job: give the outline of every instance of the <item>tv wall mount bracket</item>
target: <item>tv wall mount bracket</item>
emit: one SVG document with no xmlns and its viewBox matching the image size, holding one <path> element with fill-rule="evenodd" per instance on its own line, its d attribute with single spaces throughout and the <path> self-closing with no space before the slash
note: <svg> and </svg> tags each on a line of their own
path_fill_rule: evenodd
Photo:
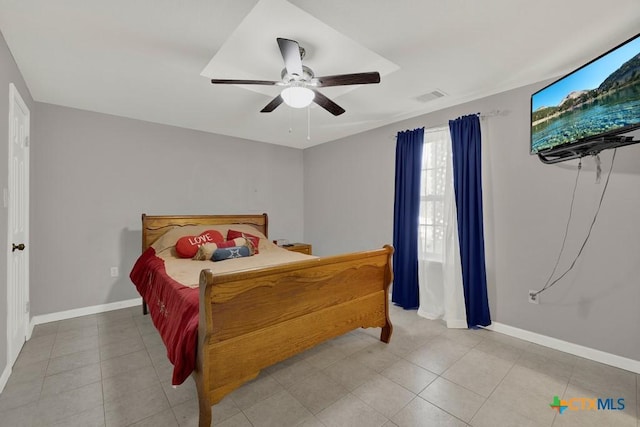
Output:
<svg viewBox="0 0 640 427">
<path fill-rule="evenodd" d="M 598 154 L 603 150 L 629 145 L 638 142 L 631 136 L 606 136 L 600 138 L 582 141 L 570 145 L 570 146 L 554 148 L 543 152 L 539 152 L 538 156 L 541 161 L 546 164 L 552 164 L 573 159 L 580 158 L 590 155 L 594 156 Z"/>
</svg>

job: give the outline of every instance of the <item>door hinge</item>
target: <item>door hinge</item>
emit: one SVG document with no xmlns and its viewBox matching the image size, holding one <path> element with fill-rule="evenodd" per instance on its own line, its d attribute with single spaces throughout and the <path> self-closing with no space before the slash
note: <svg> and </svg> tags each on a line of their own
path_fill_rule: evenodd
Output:
<svg viewBox="0 0 640 427">
<path fill-rule="evenodd" d="M 24 141 L 24 145 L 25 147 L 29 147 L 30 143 L 30 137 L 28 136 L 26 136 Z"/>
<path fill-rule="evenodd" d="M 25 313 L 29 313 L 30 311 L 30 301 L 27 301 L 25 304 Z"/>
</svg>

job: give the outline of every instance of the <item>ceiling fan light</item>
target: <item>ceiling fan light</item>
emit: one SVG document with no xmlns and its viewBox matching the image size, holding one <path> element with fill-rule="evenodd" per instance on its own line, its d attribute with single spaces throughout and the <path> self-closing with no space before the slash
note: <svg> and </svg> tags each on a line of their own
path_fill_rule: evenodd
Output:
<svg viewBox="0 0 640 427">
<path fill-rule="evenodd" d="M 303 108 L 309 106 L 313 101 L 315 97 L 315 93 L 310 89 L 300 86 L 293 86 L 285 88 L 281 93 L 281 96 L 286 104 L 294 108 Z"/>
</svg>

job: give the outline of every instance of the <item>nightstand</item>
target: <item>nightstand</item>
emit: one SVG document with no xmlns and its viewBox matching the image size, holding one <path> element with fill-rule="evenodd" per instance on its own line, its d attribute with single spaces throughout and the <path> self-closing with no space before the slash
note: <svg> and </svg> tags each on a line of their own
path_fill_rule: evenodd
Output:
<svg viewBox="0 0 640 427">
<path fill-rule="evenodd" d="M 312 246 L 311 244 L 299 243 L 294 243 L 289 246 L 283 246 L 284 249 L 309 255 L 312 255 Z"/>
</svg>

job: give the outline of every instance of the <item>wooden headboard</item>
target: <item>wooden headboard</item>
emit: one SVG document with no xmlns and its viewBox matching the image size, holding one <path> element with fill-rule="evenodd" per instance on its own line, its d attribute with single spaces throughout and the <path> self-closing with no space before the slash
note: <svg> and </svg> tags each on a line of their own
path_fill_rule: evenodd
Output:
<svg viewBox="0 0 640 427">
<path fill-rule="evenodd" d="M 143 252 L 155 241 L 166 232 L 175 226 L 200 225 L 244 224 L 252 225 L 268 237 L 268 217 L 266 213 L 261 214 L 229 215 L 165 215 L 155 216 L 142 214 L 142 250 Z"/>
</svg>

